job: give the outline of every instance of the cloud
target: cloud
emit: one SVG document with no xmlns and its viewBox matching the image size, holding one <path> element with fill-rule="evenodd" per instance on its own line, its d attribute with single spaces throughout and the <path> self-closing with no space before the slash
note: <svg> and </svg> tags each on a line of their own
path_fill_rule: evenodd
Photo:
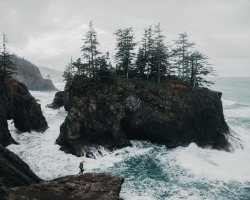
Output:
<svg viewBox="0 0 250 200">
<path fill-rule="evenodd" d="M 196 43 L 196 48 L 210 57 L 219 75 L 227 75 L 230 68 L 230 73 L 236 72 L 239 74 L 250 75 L 250 69 L 247 68 L 249 61 L 250 27 L 249 29 L 250 19 L 250 1 L 242 0 L 206 0 L 202 1 L 198 0 L 136 0 L 132 2 L 125 0 L 76 0 L 72 1 L 68 0 L 45 0 L 41 1 L 31 0 L 10 0 L 6 1 L 0 1 L 0 34 L 6 31 L 9 41 L 9 49 L 21 56 L 32 61 L 35 65 L 57 68 L 62 70 L 68 62 L 71 56 L 76 59 L 80 56 L 80 48 L 82 44 L 82 39 L 88 27 L 88 23 L 92 20 L 95 28 L 98 34 L 98 39 L 100 43 L 100 50 L 104 52 L 108 51 L 114 54 L 115 44 L 115 38 L 113 34 L 117 28 L 133 27 L 136 34 L 136 40 L 140 41 L 141 35 L 144 29 L 150 25 L 154 25 L 160 22 L 168 41 L 172 40 L 177 38 L 179 33 L 186 31 L 190 40 Z"/>
</svg>

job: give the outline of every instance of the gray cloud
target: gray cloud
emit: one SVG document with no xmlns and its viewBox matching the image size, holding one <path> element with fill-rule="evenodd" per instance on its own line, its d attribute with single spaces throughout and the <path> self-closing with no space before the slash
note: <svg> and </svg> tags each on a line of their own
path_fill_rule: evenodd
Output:
<svg viewBox="0 0 250 200">
<path fill-rule="evenodd" d="M 76 59 L 80 56 L 81 39 L 88 28 L 88 23 L 92 20 L 97 31 L 101 51 L 108 51 L 114 54 L 115 44 L 115 38 L 113 33 L 117 28 L 133 27 L 135 31 L 137 41 L 139 41 L 144 28 L 150 25 L 154 25 L 160 22 L 168 41 L 172 40 L 177 38 L 179 33 L 186 31 L 191 41 L 196 42 L 196 48 L 204 53 L 211 58 L 211 63 L 215 64 L 215 68 L 219 75 L 239 75 L 250 76 L 249 62 L 250 54 L 249 48 L 250 40 L 250 1 L 244 0 L 203 0 L 158 0 L 154 1 L 150 0 L 136 0 L 132 1 L 122 0 L 76 0 L 72 1 L 68 0 L 45 0 L 41 1 L 35 0 L 0 0 L 0 34 L 6 31 L 9 41 L 9 49 L 13 52 L 31 61 L 38 66 L 45 66 L 61 70 L 63 70 L 72 55 Z"/>
</svg>

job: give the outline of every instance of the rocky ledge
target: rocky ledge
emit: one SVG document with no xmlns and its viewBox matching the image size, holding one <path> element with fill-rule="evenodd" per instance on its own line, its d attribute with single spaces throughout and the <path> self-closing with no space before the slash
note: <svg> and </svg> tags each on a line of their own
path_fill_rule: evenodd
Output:
<svg viewBox="0 0 250 200">
<path fill-rule="evenodd" d="M 80 175 L 62 177 L 51 181 L 45 181 L 41 183 L 28 186 L 12 188 L 5 191 L 4 199 L 20 200 L 20 196 L 23 199 L 33 199 L 42 200 L 46 199 L 61 200 L 70 200 L 68 199 L 77 200 L 123 200 L 119 196 L 123 179 L 121 178 L 102 173 L 98 174 L 88 173 L 83 174 L 79 176 Z"/>
<path fill-rule="evenodd" d="M 229 129 L 224 118 L 220 92 L 211 91 L 205 88 L 192 88 L 180 83 L 170 83 L 160 89 L 156 87 L 132 83 L 108 85 L 102 84 L 87 84 L 81 81 L 81 77 L 75 77 L 72 83 L 68 84 L 64 92 L 56 95 L 56 100 L 50 105 L 53 107 L 60 107 L 64 101 L 64 107 L 68 111 L 68 115 L 60 128 L 60 134 L 56 141 L 65 152 L 71 153 L 80 156 L 84 154 L 90 155 L 93 148 L 97 148 L 101 145 L 111 150 L 115 148 L 120 148 L 132 145 L 129 139 L 135 139 L 148 140 L 156 143 L 163 144 L 170 148 L 187 145 L 194 142 L 201 147 L 211 147 L 211 148 L 228 150 L 230 145 L 226 139 Z"/>
<path fill-rule="evenodd" d="M 50 199 L 59 200 L 78 199 L 88 200 L 92 199 L 99 200 L 122 200 L 119 195 L 123 181 L 123 178 L 121 178 L 102 173 L 98 174 L 88 173 L 81 175 L 68 176 L 59 178 L 49 181 L 43 181 L 32 172 L 27 164 L 24 162 L 16 155 L 4 147 L 0 145 L 0 199 L 12 200 L 29 199 L 35 199 L 39 200 Z"/>
<path fill-rule="evenodd" d="M 10 134 L 8 128 L 7 120 L 13 119 L 14 124 L 16 128 L 22 132 L 31 131 L 31 130 L 40 131 L 45 131 L 48 127 L 46 120 L 42 113 L 40 105 L 36 102 L 35 98 L 31 95 L 25 85 L 16 80 L 12 78 L 6 78 L 5 85 L 1 85 L 0 90 L 0 144 L 6 146 L 12 143 L 15 143 Z"/>
</svg>

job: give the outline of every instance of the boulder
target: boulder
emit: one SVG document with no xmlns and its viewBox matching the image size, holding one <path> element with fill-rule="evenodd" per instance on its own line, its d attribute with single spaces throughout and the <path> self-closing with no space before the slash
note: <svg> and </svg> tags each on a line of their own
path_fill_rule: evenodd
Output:
<svg viewBox="0 0 250 200">
<path fill-rule="evenodd" d="M 33 199 L 42 200 L 46 199 L 61 200 L 107 200 L 123 200 L 119 196 L 120 191 L 123 180 L 122 178 L 116 177 L 102 173 L 98 174 L 86 173 L 82 175 L 69 176 L 63 177 L 50 181 L 45 181 L 41 183 L 28 186 L 12 188 L 7 190 L 2 198 L 8 200 L 6 199 L 19 200 L 21 196 L 23 199 Z"/>
</svg>

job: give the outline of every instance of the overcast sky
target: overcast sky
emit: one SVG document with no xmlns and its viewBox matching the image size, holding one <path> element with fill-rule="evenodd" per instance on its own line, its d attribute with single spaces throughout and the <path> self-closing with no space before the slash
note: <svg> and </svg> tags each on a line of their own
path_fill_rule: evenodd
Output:
<svg viewBox="0 0 250 200">
<path fill-rule="evenodd" d="M 8 47 L 11 52 L 32 62 L 36 65 L 48 67 L 60 70 L 64 70 L 65 66 L 70 60 L 71 56 L 75 59 L 81 56 L 80 49 L 84 35 L 88 29 L 88 23 L 92 20 L 98 35 L 97 34 L 100 45 L 99 49 L 103 52 L 109 51 L 113 56 L 115 47 L 115 38 L 113 34 L 118 28 L 134 27 L 136 39 L 139 42 L 144 28 L 160 23 L 168 42 L 177 38 L 179 33 L 186 31 L 190 40 L 196 43 L 196 49 L 204 53 L 208 56 L 219 76 L 250 76 L 250 0 L 19 0 L 0 0 L 0 34 L 6 33 L 9 41 Z"/>
</svg>

